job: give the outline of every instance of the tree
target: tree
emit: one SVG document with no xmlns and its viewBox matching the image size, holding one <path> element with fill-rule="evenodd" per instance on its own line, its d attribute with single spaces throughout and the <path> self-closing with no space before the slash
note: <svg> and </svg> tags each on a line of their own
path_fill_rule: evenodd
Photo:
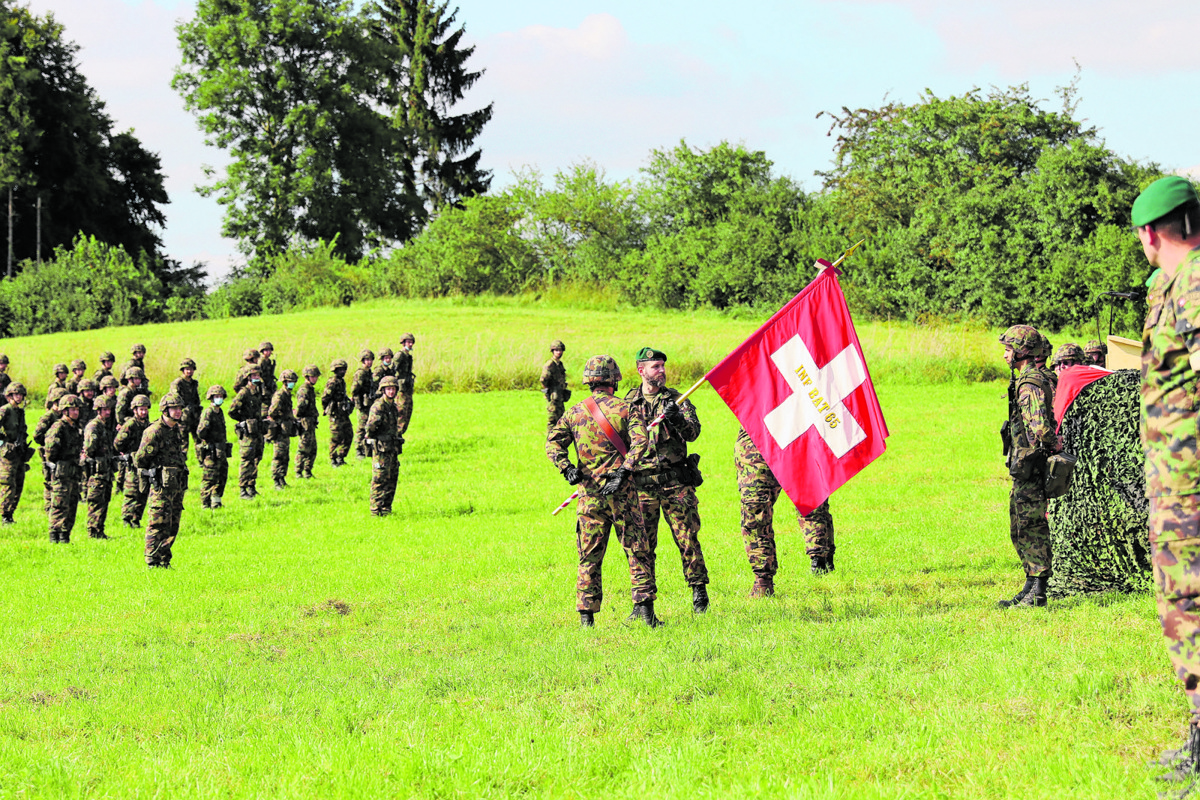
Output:
<svg viewBox="0 0 1200 800">
<path fill-rule="evenodd" d="M 475 48 L 462 46 L 465 27 L 454 28 L 458 9 L 448 12 L 448 3 L 425 0 L 381 0 L 376 7 L 378 36 L 386 43 L 393 60 L 388 70 L 389 102 L 393 110 L 392 124 L 404 142 L 403 185 L 421 199 L 425 218 L 449 205 L 458 205 L 462 199 L 485 192 L 490 187 L 491 173 L 478 167 L 482 151 L 470 149 L 493 113 L 492 105 L 466 113 L 450 113 L 484 72 L 467 70 L 466 65 Z"/>
<path fill-rule="evenodd" d="M 229 150 L 232 161 L 222 177 L 198 189 L 204 196 L 215 195 L 225 208 L 223 234 L 237 240 L 248 255 L 263 256 L 284 252 L 291 243 L 316 240 L 335 241 L 338 255 L 353 260 L 372 244 L 409 238 L 416 231 L 417 203 L 397 178 L 402 144 L 383 110 L 388 100 L 382 80 L 387 49 L 369 31 L 366 21 L 345 0 L 199 0 L 194 19 L 177 26 L 182 61 L 172 83 L 198 118 L 209 145 Z M 255 260 L 261 270 L 269 269 L 263 259 Z"/>
<path fill-rule="evenodd" d="M 42 253 L 68 246 L 81 234 L 108 244 L 122 246 L 134 259 L 146 252 L 161 270 L 169 267 L 157 256 L 162 243 L 156 230 L 166 222 L 160 206 L 168 202 L 158 156 L 146 150 L 132 132 L 114 133 L 112 120 L 105 111 L 105 106 L 79 72 L 76 57 L 79 46 L 64 39 L 62 26 L 50 14 L 40 17 L 8 0 L 0 0 L 0 58 L 7 68 L 0 77 L 0 114 L 5 132 L 0 150 L 0 183 L 15 187 L 14 206 L 20 210 L 20 224 L 14 232 L 14 247 L 19 258 L 36 257 L 35 209 L 39 196 L 42 200 Z"/>
</svg>

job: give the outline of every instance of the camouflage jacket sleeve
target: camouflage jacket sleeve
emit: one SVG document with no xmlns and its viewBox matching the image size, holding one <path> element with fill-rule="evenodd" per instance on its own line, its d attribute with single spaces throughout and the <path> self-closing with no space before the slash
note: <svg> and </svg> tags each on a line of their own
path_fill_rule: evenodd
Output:
<svg viewBox="0 0 1200 800">
<path fill-rule="evenodd" d="M 351 387 L 351 394 L 354 399 L 359 400 L 370 396 L 373 391 L 372 377 L 371 372 L 364 367 L 360 367 L 354 374 Z"/>
<path fill-rule="evenodd" d="M 38 423 L 35 427 L 34 436 L 34 441 L 40 445 L 45 445 L 45 439 L 50 429 L 59 418 L 57 412 L 52 411 L 48 411 L 40 418 Z"/>
<path fill-rule="evenodd" d="M 1047 398 L 1043 389 L 1035 384 L 1023 383 L 1019 390 L 1017 400 L 1030 445 L 1034 447 L 1048 447 L 1053 441 L 1055 434 L 1055 426 L 1053 417 L 1047 415 Z"/>
<path fill-rule="evenodd" d="M 320 399 L 321 406 L 327 414 L 330 406 L 341 402 L 346 395 L 344 381 L 335 375 L 328 379 L 323 389 Z"/>
<path fill-rule="evenodd" d="M 97 418 L 90 421 L 84 431 L 83 448 L 84 453 L 88 458 L 97 459 L 108 458 L 111 454 L 111 445 L 107 425 Z"/>
<path fill-rule="evenodd" d="M 46 459 L 51 462 L 56 462 L 64 458 L 78 458 L 78 451 L 72 452 L 73 439 L 71 426 L 65 421 L 60 419 L 52 425 L 46 436 Z"/>
<path fill-rule="evenodd" d="M 235 397 L 229 408 L 229 416 L 237 422 L 260 418 L 261 413 L 261 405 L 260 396 L 250 385 L 246 385 Z"/>
<path fill-rule="evenodd" d="M 393 361 L 395 376 L 400 380 L 409 379 L 413 378 L 413 360 L 412 355 L 401 350 L 396 355 Z"/>
<path fill-rule="evenodd" d="M 389 441 L 396 435 L 396 426 L 397 414 L 395 404 L 386 397 L 381 397 L 372 405 L 367 421 L 366 430 L 369 437 L 376 440 Z"/>
<path fill-rule="evenodd" d="M 569 419 L 570 412 L 562 416 L 548 434 L 545 447 L 546 455 L 557 470 L 561 472 L 571 464 L 569 450 L 574 441 L 573 435 Z"/>
<path fill-rule="evenodd" d="M 26 436 L 23 411 L 11 404 L 5 404 L 0 410 L 0 437 L 6 444 L 25 444 L 25 436 Z"/>
<path fill-rule="evenodd" d="M 633 470 L 645 458 L 649 445 L 647 434 L 646 423 L 639 415 L 631 412 L 631 408 L 627 404 L 622 403 L 625 409 L 627 424 L 626 434 L 629 440 L 627 453 L 621 465 Z"/>
<path fill-rule="evenodd" d="M 315 388 L 306 382 L 297 387 L 296 396 L 295 416 L 298 418 L 315 418 L 319 416 L 319 412 L 316 403 Z"/>
<path fill-rule="evenodd" d="M 114 440 L 114 446 L 118 453 L 131 453 L 135 451 L 140 443 L 141 435 L 144 429 L 136 419 L 131 418 L 118 427 Z"/>
<path fill-rule="evenodd" d="M 186 467 L 186 457 L 183 450 L 183 441 L 179 433 L 181 429 L 178 425 L 173 427 L 167 425 L 157 420 L 144 433 L 134 458 L 135 466 L 140 469 L 150 469 L 158 467 Z"/>
<path fill-rule="evenodd" d="M 268 412 L 268 416 L 272 419 L 277 422 L 293 419 L 292 400 L 290 392 L 285 388 L 280 388 L 274 394 Z"/>
<path fill-rule="evenodd" d="M 210 405 L 202 411 L 197 427 L 196 434 L 197 440 L 211 444 L 222 443 L 226 441 L 226 433 L 223 413 L 219 407 Z"/>
</svg>

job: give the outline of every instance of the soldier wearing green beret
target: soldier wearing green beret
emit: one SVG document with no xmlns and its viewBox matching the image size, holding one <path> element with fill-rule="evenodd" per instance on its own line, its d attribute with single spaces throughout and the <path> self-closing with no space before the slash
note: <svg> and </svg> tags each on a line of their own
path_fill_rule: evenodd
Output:
<svg viewBox="0 0 1200 800">
<path fill-rule="evenodd" d="M 1200 768 L 1200 567 L 1200 448 L 1197 441 L 1196 393 L 1200 388 L 1200 198 L 1189 180 L 1175 175 L 1155 181 L 1140 194 L 1133 205 L 1132 223 L 1149 264 L 1159 270 L 1148 288 L 1148 312 L 1142 334 L 1142 440 L 1145 451 L 1146 490 L 1149 501 L 1149 535 L 1159 617 L 1168 645 L 1169 657 L 1190 704 L 1189 734 L 1181 748 L 1162 754 L 1161 763 L 1172 770 L 1163 778 L 1195 785 Z"/>
<path fill-rule="evenodd" d="M 567 379 L 565 367 L 561 361 L 566 348 L 562 340 L 555 340 L 550 344 L 551 359 L 542 367 L 541 380 L 542 390 L 547 402 L 547 413 L 548 417 L 547 432 L 551 431 L 562 416 L 565 409 L 565 403 L 570 400 L 571 393 L 567 386 Z"/>
</svg>

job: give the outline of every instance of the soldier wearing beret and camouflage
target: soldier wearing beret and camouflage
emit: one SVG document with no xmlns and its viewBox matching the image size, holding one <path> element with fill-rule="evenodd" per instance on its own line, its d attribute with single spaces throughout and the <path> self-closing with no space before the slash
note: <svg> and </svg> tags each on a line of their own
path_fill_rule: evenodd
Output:
<svg viewBox="0 0 1200 800">
<path fill-rule="evenodd" d="M 1011 600 L 1000 601 L 1000 607 L 1022 607 L 1045 606 L 1047 586 L 1052 570 L 1052 556 L 1045 490 L 1047 461 L 1057 450 L 1056 425 L 1053 412 L 1054 384 L 1033 359 L 1042 337 L 1037 330 L 1027 325 L 1018 325 L 1009 328 L 999 339 L 1005 347 L 1004 358 L 1014 373 L 1009 389 L 1009 417 L 1003 433 L 1007 466 L 1014 483 L 1010 496 L 1010 536 L 1025 573 L 1025 584 Z"/>
<path fill-rule="evenodd" d="M 132 466 L 133 458 L 140 444 L 143 435 L 149 424 L 150 399 L 147 395 L 137 394 L 131 402 L 131 416 L 119 424 L 114 439 L 114 448 L 117 453 L 118 463 L 129 468 L 118 473 L 117 486 L 123 489 L 124 496 L 121 515 L 123 524 L 130 528 L 139 528 L 146 504 L 149 488 L 136 468 Z"/>
<path fill-rule="evenodd" d="M 400 349 L 395 358 L 395 375 L 397 379 L 399 388 L 396 400 L 398 423 L 398 433 L 402 438 L 409 428 L 413 411 L 413 397 L 415 386 L 415 376 L 413 370 L 413 360 L 412 351 L 415 344 L 415 334 L 407 333 L 402 336 Z"/>
<path fill-rule="evenodd" d="M 274 394 L 268 407 L 266 422 L 266 441 L 273 443 L 273 455 L 271 463 L 271 472 L 275 489 L 280 490 L 287 488 L 286 477 L 290 459 L 290 439 L 296 435 L 296 421 L 293 410 L 293 398 L 292 394 L 298 380 L 296 373 L 290 369 L 284 371 L 281 376 L 281 384 Z"/>
<path fill-rule="evenodd" d="M 561 340 L 555 340 L 550 344 L 551 359 L 542 367 L 541 378 L 542 391 L 547 403 L 547 432 L 549 433 L 564 413 L 565 403 L 569 401 L 571 393 L 568 387 L 566 369 L 562 362 L 565 346 Z"/>
<path fill-rule="evenodd" d="M 350 391 L 350 395 L 358 413 L 355 437 L 356 445 L 356 454 L 359 459 L 363 459 L 370 455 L 369 449 L 366 443 L 366 425 L 377 388 L 374 382 L 373 373 L 374 354 L 370 349 L 365 349 L 359 353 L 360 365 L 353 377 Z"/>
<path fill-rule="evenodd" d="M 1105 367 L 1106 363 L 1107 346 L 1098 340 L 1089 340 L 1084 349 L 1085 359 L 1085 363 L 1094 366 Z"/>
<path fill-rule="evenodd" d="M 69 371 L 66 364 L 60 363 L 54 366 L 53 371 L 55 379 L 47 386 L 45 407 L 48 411 L 54 408 L 49 398 L 51 393 L 58 389 L 62 390 L 63 395 L 68 393 L 66 388 Z"/>
<path fill-rule="evenodd" d="M 774 596 L 774 578 L 778 571 L 778 559 L 773 522 L 775 504 L 781 492 L 781 487 L 767 463 L 744 428 L 740 428 L 735 443 L 734 463 L 738 478 L 742 536 L 751 569 L 755 577 L 749 595 L 753 598 Z M 819 575 L 834 571 L 835 538 L 834 525 L 828 499 L 806 516 L 797 512 L 797 520 L 804 539 L 813 574 Z"/>
<path fill-rule="evenodd" d="M 366 427 L 367 440 L 373 453 L 373 464 L 369 503 L 371 515 L 381 517 L 391 515 L 398 475 L 397 459 L 402 451 L 403 440 L 398 434 L 395 400 L 399 387 L 395 376 L 387 375 L 382 378 L 378 389 L 381 395 L 373 404 L 370 410 Z"/>
<path fill-rule="evenodd" d="M 1060 374 L 1067 369 L 1073 366 L 1079 366 L 1084 364 L 1086 359 L 1083 349 L 1077 344 L 1072 342 L 1068 342 L 1060 346 L 1055 352 L 1051 363 L 1056 374 Z"/>
<path fill-rule="evenodd" d="M 579 558 L 576 591 L 581 626 L 591 627 L 603 601 L 602 564 L 612 528 L 625 551 L 631 574 L 633 613 L 629 616 L 654 628 L 663 624 L 654 613 L 656 594 L 654 554 L 631 476 L 649 446 L 644 422 L 627 402 L 613 396 L 622 376 L 616 361 L 606 354 L 589 358 L 584 369 L 583 382 L 591 389 L 589 397 L 563 414 L 546 438 L 546 455 L 571 486 L 583 483 L 577 507 L 576 545 Z M 570 461 L 569 448 L 574 445 L 579 462 L 578 467 Z"/>
<path fill-rule="evenodd" d="M 257 495 L 256 485 L 259 463 L 263 455 L 265 427 L 262 416 L 262 382 L 257 365 L 249 365 L 246 377 L 247 383 L 236 395 L 229 408 L 229 415 L 236 423 L 235 432 L 239 441 L 239 472 L 238 481 L 241 499 L 251 499 Z"/>
<path fill-rule="evenodd" d="M 263 417 L 267 416 L 269 412 L 269 406 L 278 388 L 278 383 L 276 379 L 276 363 L 273 358 L 274 346 L 270 341 L 263 341 L 258 348 L 259 354 L 258 364 L 263 385 L 263 396 L 264 400 Z"/>
<path fill-rule="evenodd" d="M 83 474 L 85 482 L 83 495 L 87 502 L 87 530 L 90 538 L 107 539 L 105 531 L 107 512 L 111 498 L 116 454 L 109 422 L 115 410 L 115 397 L 101 396 L 94 400 L 95 417 L 85 426 L 83 437 Z"/>
<path fill-rule="evenodd" d="M 145 538 L 145 558 L 147 566 L 166 568 L 170 566 L 173 544 L 178 536 L 184 497 L 188 482 L 188 472 L 186 454 L 186 435 L 181 424 L 185 403 L 177 394 L 167 393 L 160 402 L 161 417 L 146 429 L 134 458 L 136 468 L 149 485 L 149 507 Z"/>
<path fill-rule="evenodd" d="M 1197 443 L 1196 395 L 1200 389 L 1200 199 L 1189 180 L 1173 175 L 1154 182 L 1141 193 L 1132 207 L 1132 221 L 1149 264 L 1158 269 L 1149 284 L 1148 311 L 1142 334 L 1141 440 L 1146 454 L 1145 471 L 1149 513 L 1149 535 L 1158 611 L 1171 663 L 1183 686 L 1190 708 L 1188 736 L 1181 748 L 1164 753 L 1160 763 L 1173 769 L 1164 779 L 1188 783 L 1181 797 L 1195 788 L 1200 770 L 1200 530 L 1200 447 Z"/>
<path fill-rule="evenodd" d="M 312 470 L 317 452 L 317 433 L 319 421 L 319 413 L 315 385 L 321 373 L 318 365 L 310 364 L 304 368 L 302 379 L 295 394 L 295 417 L 298 433 L 297 452 L 295 466 L 297 478 L 313 479 Z"/>
<path fill-rule="evenodd" d="M 50 509 L 53 477 L 53 473 L 47 463 L 48 459 L 45 452 L 45 438 L 53 424 L 59 420 L 61 413 L 58 407 L 58 401 L 67 394 L 64 387 L 55 387 L 50 392 L 47 398 L 48 409 L 40 419 L 34 429 L 33 440 L 39 447 L 39 456 L 42 462 L 44 511 L 48 513 Z"/>
<path fill-rule="evenodd" d="M 197 458 L 202 468 L 201 487 L 201 508 L 221 509 L 228 475 L 228 459 L 231 454 L 231 446 L 227 438 L 225 417 L 221 408 L 228 394 L 222 385 L 213 385 L 205 392 L 209 404 L 200 415 L 196 430 Z"/>
<path fill-rule="evenodd" d="M 698 439 L 701 428 L 695 406 L 688 400 L 678 403 L 679 391 L 666 387 L 665 364 L 667 357 L 664 352 L 645 346 L 636 355 L 636 365 L 643 382 L 627 393 L 625 399 L 647 430 L 648 444 L 644 455 L 633 467 L 633 484 L 637 491 L 652 554 L 656 553 L 660 512 L 665 519 L 681 556 L 684 579 L 693 592 L 693 612 L 704 613 L 710 604 L 707 591 L 708 573 L 698 536 L 701 524 L 695 487 L 699 485 L 698 455 L 689 458 L 686 445 Z M 660 417 L 663 421 L 651 429 L 650 424 Z"/>
<path fill-rule="evenodd" d="M 4 354 L 0 354 L 0 393 L 4 393 L 12 379 L 11 378 L 7 371 L 9 366 L 9 358 Z"/>
<path fill-rule="evenodd" d="M 100 368 L 94 372 L 92 379 L 99 384 L 104 378 L 113 376 L 113 367 L 115 363 L 115 355 L 109 351 L 103 351 L 100 356 Z"/>
<path fill-rule="evenodd" d="M 125 385 L 127 381 L 126 375 L 130 369 L 135 367 L 143 372 L 143 380 L 145 380 L 144 370 L 145 370 L 144 358 L 147 350 L 143 344 L 136 344 L 131 347 L 131 358 L 124 363 L 118 373 L 118 377 L 122 385 Z"/>
<path fill-rule="evenodd" d="M 7 402 L 0 409 L 0 484 L 0 522 L 6 525 L 13 524 L 15 511 L 19 503 L 33 450 L 28 444 L 24 405 L 26 394 L 25 387 L 18 381 L 5 386 L 4 392 Z"/>
<path fill-rule="evenodd" d="M 180 422 L 185 443 L 185 452 L 190 435 L 195 434 L 201 410 L 198 381 L 193 377 L 197 369 L 195 360 L 189 358 L 183 358 L 179 366 L 180 376 L 171 383 L 167 393 L 176 393 L 184 401 L 184 411 Z"/>
<path fill-rule="evenodd" d="M 87 367 L 86 362 L 81 359 L 74 359 L 70 365 L 71 375 L 67 378 L 66 389 L 69 394 L 79 395 L 79 383 L 84 380 Z"/>
<path fill-rule="evenodd" d="M 321 395 L 321 403 L 324 413 L 329 417 L 330 431 L 330 463 L 335 468 L 342 466 L 353 442 L 354 430 L 349 417 L 355 406 L 347 393 L 345 375 L 348 369 L 348 363 L 342 359 L 335 359 L 331 365 L 331 376 L 327 381 Z"/>
<path fill-rule="evenodd" d="M 249 348 L 243 352 L 243 364 L 235 377 L 233 388 L 235 394 L 240 392 L 250 383 L 250 375 L 252 370 L 259 375 L 261 380 L 261 372 L 258 366 L 258 362 L 260 358 L 260 354 L 258 350 L 254 348 Z"/>
<path fill-rule="evenodd" d="M 58 402 L 60 417 L 51 427 L 45 438 L 45 458 L 52 477 L 49 516 L 49 538 L 52 543 L 69 543 L 75 520 L 80 494 L 82 471 L 80 466 L 83 438 L 78 422 L 81 402 L 76 395 L 66 394 Z"/>
</svg>

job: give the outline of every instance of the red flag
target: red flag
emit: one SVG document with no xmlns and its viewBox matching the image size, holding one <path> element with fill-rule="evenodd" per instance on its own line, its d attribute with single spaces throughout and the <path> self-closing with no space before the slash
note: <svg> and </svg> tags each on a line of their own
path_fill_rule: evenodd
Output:
<svg viewBox="0 0 1200 800">
<path fill-rule="evenodd" d="M 886 450 L 885 439 L 889 434 L 835 269 L 828 268 L 705 376 L 743 425 L 784 489 L 802 513 L 810 513 L 837 489 Z"/>
</svg>

